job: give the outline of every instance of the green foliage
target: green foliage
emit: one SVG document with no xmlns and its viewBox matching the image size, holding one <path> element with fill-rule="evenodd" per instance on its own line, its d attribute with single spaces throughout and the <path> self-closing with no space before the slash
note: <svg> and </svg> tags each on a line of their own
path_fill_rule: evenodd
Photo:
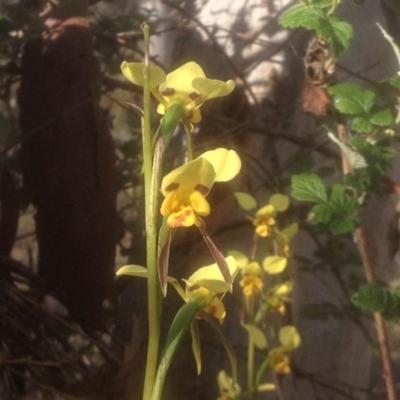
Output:
<svg viewBox="0 0 400 400">
<path fill-rule="evenodd" d="M 292 176 L 292 196 L 298 200 L 303 201 L 307 201 L 321 203 L 327 201 L 327 196 L 325 187 L 321 180 L 319 176 L 315 174 L 301 174 Z"/>
<path fill-rule="evenodd" d="M 334 105 L 337 110 L 344 114 L 354 115 L 355 117 L 350 128 L 357 132 L 371 132 L 376 125 L 381 127 L 388 126 L 393 123 L 393 118 L 389 109 L 383 109 L 375 106 L 375 101 L 376 95 L 374 91 L 363 89 L 358 85 L 351 83 L 341 83 L 328 88 L 328 92 L 334 97 Z"/>
<path fill-rule="evenodd" d="M 360 194 L 365 192 L 374 197 L 379 197 L 382 192 L 382 178 L 386 172 L 394 156 L 394 152 L 390 149 L 389 145 L 385 147 L 384 142 L 377 144 L 373 144 L 364 138 L 359 137 L 351 139 L 351 143 L 356 149 L 365 159 L 367 163 L 367 167 L 362 169 L 355 170 L 352 175 L 346 176 L 346 183 L 357 190 Z"/>
<path fill-rule="evenodd" d="M 368 283 L 360 288 L 352 297 L 352 302 L 357 306 L 363 309 L 369 310 L 373 312 L 382 312 L 383 317 L 386 319 L 400 318 L 400 287 L 398 287 L 392 292 L 383 288 L 377 283 Z"/>
<path fill-rule="evenodd" d="M 335 56 L 338 57 L 347 49 L 354 34 L 352 26 L 346 22 L 340 20 L 335 16 L 330 16 L 325 12 L 324 8 L 328 7 L 333 3 L 323 0 L 319 1 L 309 1 L 307 5 L 298 5 L 290 9 L 281 17 L 279 22 L 283 27 L 292 28 L 301 27 L 315 31 L 318 36 L 330 43 Z"/>
<path fill-rule="evenodd" d="M 333 234 L 341 234 L 353 231 L 359 219 L 355 215 L 359 205 L 356 198 L 347 194 L 343 185 L 333 184 L 328 193 L 320 177 L 315 174 L 301 174 L 292 176 L 292 196 L 298 200 L 318 203 L 311 209 L 310 216 L 310 223 L 315 224 L 328 224 Z"/>
</svg>

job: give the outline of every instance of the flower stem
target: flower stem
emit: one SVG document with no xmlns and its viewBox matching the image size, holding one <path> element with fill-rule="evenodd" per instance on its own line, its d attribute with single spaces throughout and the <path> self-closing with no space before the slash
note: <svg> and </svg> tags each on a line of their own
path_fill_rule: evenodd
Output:
<svg viewBox="0 0 400 400">
<path fill-rule="evenodd" d="M 255 350 L 255 346 L 253 337 L 249 333 L 248 338 L 248 348 L 247 365 L 248 391 L 249 395 L 249 399 L 252 399 L 255 391 L 254 384 L 254 368 Z M 254 314 L 254 296 L 246 296 L 246 305 L 247 321 L 253 324 Z"/>
<path fill-rule="evenodd" d="M 190 123 L 186 122 L 188 121 L 183 121 L 186 135 L 187 143 L 187 148 L 188 162 L 192 161 L 194 158 L 194 150 L 192 134 Z"/>
<path fill-rule="evenodd" d="M 143 141 L 143 159 L 145 204 L 146 234 L 147 267 L 148 271 L 148 307 L 149 329 L 149 336 L 144 387 L 143 394 L 143 400 L 148 400 L 151 396 L 157 370 L 160 329 L 161 307 L 161 293 L 158 280 L 157 263 L 157 213 L 156 215 L 158 192 L 157 179 L 153 179 L 158 175 L 157 167 L 153 169 L 153 156 L 150 113 L 151 112 L 149 54 L 149 26 L 144 23 L 142 27 L 144 33 L 145 55 L 143 75 L 144 81 L 143 107 L 144 111 L 142 131 Z"/>
</svg>

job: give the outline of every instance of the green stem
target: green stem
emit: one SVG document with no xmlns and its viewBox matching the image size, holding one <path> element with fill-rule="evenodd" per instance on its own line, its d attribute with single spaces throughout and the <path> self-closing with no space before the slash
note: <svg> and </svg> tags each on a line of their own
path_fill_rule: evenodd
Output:
<svg viewBox="0 0 400 400">
<path fill-rule="evenodd" d="M 332 0 L 332 4 L 331 7 L 327 13 L 327 17 L 329 17 L 335 13 L 337 8 L 340 4 L 341 0 Z"/>
<path fill-rule="evenodd" d="M 251 335 L 249 333 L 248 342 L 248 349 L 247 366 L 248 390 L 250 399 L 253 398 L 254 390 L 255 390 L 254 385 L 254 371 L 255 349 L 254 341 Z M 254 311 L 254 296 L 250 296 L 246 297 L 246 301 L 247 319 L 250 323 L 253 323 Z"/>
<path fill-rule="evenodd" d="M 153 171 L 153 155 L 150 114 L 151 110 L 150 81 L 149 56 L 149 26 L 143 23 L 142 28 L 144 33 L 145 53 L 145 64 L 143 72 L 144 82 L 143 107 L 144 111 L 142 132 L 143 138 L 143 159 L 145 204 L 146 234 L 147 267 L 148 271 L 148 308 L 149 330 L 149 337 L 143 396 L 143 400 L 148 400 L 151 396 L 157 369 L 160 332 L 161 304 L 161 293 L 158 280 L 157 261 L 157 233 L 156 229 L 157 221 L 157 215 L 156 211 L 158 194 L 157 179 L 154 179 L 158 172 L 156 167 Z"/>
<path fill-rule="evenodd" d="M 194 158 L 194 148 L 192 135 L 190 123 L 183 121 L 184 124 L 187 141 L 187 146 L 188 162 L 192 161 Z"/>
</svg>

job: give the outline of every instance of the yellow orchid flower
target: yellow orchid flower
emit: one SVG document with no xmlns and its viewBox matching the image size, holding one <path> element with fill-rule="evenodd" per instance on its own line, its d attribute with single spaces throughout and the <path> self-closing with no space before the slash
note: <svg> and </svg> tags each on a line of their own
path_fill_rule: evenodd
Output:
<svg viewBox="0 0 400 400">
<path fill-rule="evenodd" d="M 249 296 L 255 296 L 261 293 L 264 286 L 263 279 L 262 280 L 263 275 L 263 271 L 258 262 L 255 261 L 248 263 L 245 267 L 241 269 L 242 279 L 239 285 L 243 287 L 243 294 L 248 297 Z"/>
<path fill-rule="evenodd" d="M 254 261 L 250 263 L 247 256 L 240 252 L 235 250 L 233 250 L 228 253 L 234 257 L 235 257 L 241 272 L 242 278 L 240 282 L 240 286 L 243 287 L 243 292 L 244 296 L 255 296 L 261 293 L 264 286 L 263 277 L 263 271 L 259 263 Z"/>
<path fill-rule="evenodd" d="M 200 268 L 187 279 L 183 279 L 186 285 L 185 291 L 175 278 L 168 276 L 167 280 L 175 289 L 181 298 L 186 302 L 190 300 L 195 300 L 198 304 L 201 310 L 217 318 L 222 323 L 226 314 L 224 306 L 221 300 L 228 291 L 232 292 L 232 284 L 226 282 L 217 264 L 216 263 Z M 148 278 L 148 269 L 141 266 L 135 265 L 128 265 L 119 269 L 116 274 L 119 275 L 128 275 L 145 278 Z M 228 272 L 233 282 L 239 270 L 235 257 L 229 256 L 224 259 L 228 268 Z"/>
<path fill-rule="evenodd" d="M 290 302 L 291 300 L 290 295 L 293 289 L 293 283 L 292 279 L 287 281 L 283 282 L 274 286 L 270 288 L 266 294 L 266 301 L 268 308 L 271 307 L 276 310 L 283 315 L 286 313 L 286 307 L 285 303 Z"/>
<path fill-rule="evenodd" d="M 273 231 L 273 227 L 276 223 L 276 216 L 278 212 L 286 211 L 289 205 L 289 199 L 287 196 L 280 194 L 275 194 L 270 197 L 269 204 L 264 206 L 257 211 L 254 219 L 253 220 L 253 225 L 255 226 L 257 235 L 264 237 L 271 236 Z"/>
<path fill-rule="evenodd" d="M 273 371 L 278 374 L 289 374 L 291 371 L 290 364 L 290 360 L 288 356 L 285 352 L 278 348 L 271 351 L 269 355 L 270 359 L 270 364 Z"/>
<path fill-rule="evenodd" d="M 166 219 L 167 231 L 161 239 L 159 258 L 159 273 L 161 285 L 165 291 L 168 266 L 169 250 L 173 228 L 197 226 L 226 279 L 230 279 L 224 259 L 206 231 L 202 217 L 209 215 L 212 210 L 206 198 L 215 182 L 223 182 L 231 180 L 239 173 L 241 166 L 240 158 L 235 151 L 219 148 L 204 153 L 196 159 L 172 171 L 163 178 L 161 185 L 161 192 L 165 198 L 161 206 L 160 212 Z"/>
<path fill-rule="evenodd" d="M 186 119 L 190 122 L 195 123 L 201 121 L 201 114 L 199 108 L 204 102 L 210 99 L 225 96 L 232 92 L 235 86 L 234 81 L 230 80 L 225 82 L 206 78 L 204 71 L 196 62 L 188 62 L 177 69 L 166 75 L 160 68 L 154 65 L 150 65 L 150 85 L 151 91 L 154 96 L 160 103 L 157 108 L 158 113 L 164 115 L 170 105 L 177 102 L 183 106 Z M 128 80 L 137 85 L 143 86 L 143 63 L 127 63 L 125 60 L 120 67 L 124 75 Z"/>
<path fill-rule="evenodd" d="M 292 325 L 288 325 L 282 327 L 279 332 L 279 340 L 282 345 L 274 349 L 269 352 L 270 363 L 271 367 L 275 373 L 280 374 L 287 374 L 291 372 L 289 356 L 288 355 L 291 351 L 299 347 L 301 343 L 301 338 L 296 328 Z"/>
<path fill-rule="evenodd" d="M 255 227 L 256 234 L 262 237 L 267 237 L 272 235 L 275 231 L 274 226 L 276 223 L 276 217 L 278 212 L 286 211 L 289 206 L 289 197 L 281 194 L 274 194 L 269 198 L 269 203 L 262 207 L 256 211 L 255 217 L 249 217 Z M 257 201 L 249 194 L 242 192 L 236 192 L 235 196 L 240 206 L 247 211 L 257 208 Z"/>
<path fill-rule="evenodd" d="M 161 206 L 161 214 L 169 219 L 167 221 L 169 227 L 173 228 L 182 227 L 186 227 L 194 225 L 201 226 L 200 216 L 206 216 L 210 214 L 210 206 L 205 198 L 209 193 L 212 187 L 215 182 L 228 181 L 232 179 L 239 173 L 241 166 L 241 162 L 239 157 L 235 151 L 221 148 L 204 153 L 196 159 L 174 170 L 164 177 L 161 186 L 161 191 L 165 198 Z"/>
<path fill-rule="evenodd" d="M 185 291 L 187 299 L 194 299 L 199 305 L 202 311 L 218 319 L 221 324 L 226 314 L 224 305 L 221 300 L 228 291 L 232 292 L 232 284 L 226 282 L 217 263 L 215 263 L 208 266 L 203 267 L 199 269 L 186 280 L 184 279 L 186 286 L 186 290 Z M 231 255 L 225 259 L 232 281 L 234 280 L 239 270 L 235 259 Z"/>
<path fill-rule="evenodd" d="M 220 394 L 217 400 L 234 400 L 239 398 L 241 394 L 241 389 L 238 383 L 233 381 L 233 379 L 229 376 L 227 374 L 224 370 L 220 370 L 217 377 Z"/>
</svg>

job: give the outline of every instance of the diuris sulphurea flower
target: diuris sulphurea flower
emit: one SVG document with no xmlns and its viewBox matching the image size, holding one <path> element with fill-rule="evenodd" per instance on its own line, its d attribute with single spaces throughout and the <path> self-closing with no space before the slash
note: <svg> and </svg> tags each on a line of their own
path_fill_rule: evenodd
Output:
<svg viewBox="0 0 400 400">
<path fill-rule="evenodd" d="M 231 180 L 239 173 L 241 166 L 240 158 L 235 151 L 219 148 L 204 153 L 194 160 L 172 171 L 163 178 L 161 186 L 161 192 L 165 198 L 161 206 L 160 212 L 164 217 L 164 224 L 165 228 L 160 235 L 159 258 L 159 275 L 162 288 L 165 292 L 168 269 L 169 250 L 173 231 L 178 228 L 196 226 L 200 231 L 213 257 L 220 268 L 222 274 L 228 283 L 232 283 L 224 258 L 207 233 L 205 223 L 202 217 L 208 216 L 211 212 L 211 208 L 206 198 L 215 182 L 225 182 Z"/>
<path fill-rule="evenodd" d="M 232 80 L 225 81 L 216 80 L 207 78 L 202 68 L 196 62 L 188 62 L 170 73 L 166 75 L 161 68 L 155 65 L 150 65 L 150 89 L 152 94 L 159 102 L 157 109 L 158 114 L 164 115 L 169 106 L 175 103 L 180 103 L 184 109 L 184 115 L 188 122 L 193 123 L 197 123 L 201 121 L 201 116 L 200 107 L 204 102 L 213 98 L 222 97 L 227 95 L 233 91 L 235 84 Z M 140 86 L 144 86 L 143 71 L 144 63 L 129 63 L 124 61 L 121 66 L 122 72 L 127 79 L 133 83 Z"/>
</svg>

